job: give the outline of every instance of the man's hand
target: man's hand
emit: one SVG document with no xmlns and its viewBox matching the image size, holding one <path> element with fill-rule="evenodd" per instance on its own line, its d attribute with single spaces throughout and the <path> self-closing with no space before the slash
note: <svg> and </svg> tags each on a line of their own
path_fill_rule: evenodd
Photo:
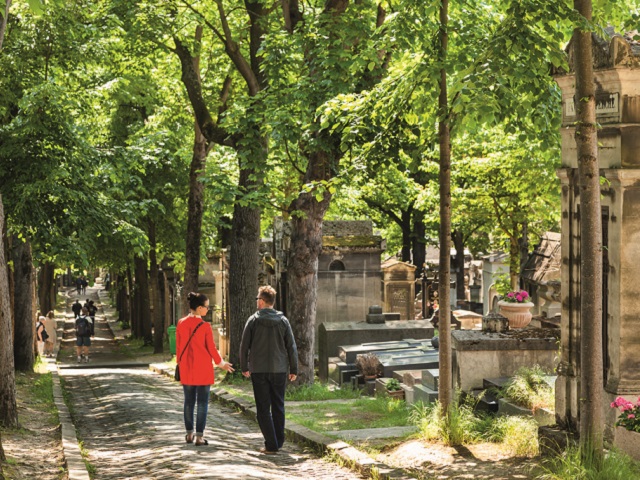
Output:
<svg viewBox="0 0 640 480">
<path fill-rule="evenodd" d="M 289 376 L 288 377 L 291 382 L 292 380 L 292 382 L 296 380 L 297 376 L 296 374 L 289 374 Z"/>
<path fill-rule="evenodd" d="M 250 371 L 243 371 L 242 374 L 244 377 L 249 378 L 251 374 L 250 375 Z"/>
</svg>

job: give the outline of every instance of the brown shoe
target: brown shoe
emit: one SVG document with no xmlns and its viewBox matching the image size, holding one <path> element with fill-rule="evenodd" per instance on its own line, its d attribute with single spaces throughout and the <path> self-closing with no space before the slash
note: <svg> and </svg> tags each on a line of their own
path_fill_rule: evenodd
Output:
<svg viewBox="0 0 640 480">
<path fill-rule="evenodd" d="M 278 453 L 278 451 L 277 450 L 273 451 L 274 450 L 269 450 L 265 447 L 264 447 L 259 450 L 260 452 L 260 453 L 268 455 L 274 455 Z"/>
</svg>

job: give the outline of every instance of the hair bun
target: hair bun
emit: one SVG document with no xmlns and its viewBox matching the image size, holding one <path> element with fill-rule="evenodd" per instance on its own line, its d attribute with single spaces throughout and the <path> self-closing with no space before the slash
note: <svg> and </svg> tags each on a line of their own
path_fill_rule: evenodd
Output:
<svg viewBox="0 0 640 480">
<path fill-rule="evenodd" d="M 191 300 L 197 297 L 198 294 L 194 292 L 191 292 L 187 294 L 187 300 Z"/>
</svg>

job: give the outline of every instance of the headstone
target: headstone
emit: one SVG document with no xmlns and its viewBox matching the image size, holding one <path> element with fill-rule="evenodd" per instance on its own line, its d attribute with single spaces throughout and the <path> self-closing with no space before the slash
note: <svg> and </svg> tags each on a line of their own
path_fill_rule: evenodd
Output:
<svg viewBox="0 0 640 480">
<path fill-rule="evenodd" d="M 509 322 L 507 318 L 500 314 L 492 312 L 482 317 L 482 332 L 498 333 L 510 330 L 509 329 Z"/>
<path fill-rule="evenodd" d="M 399 313 L 402 320 L 413 320 L 415 317 L 414 307 L 415 287 L 415 271 L 416 267 L 408 263 L 399 261 L 395 259 L 390 259 L 382 264 L 384 297 L 385 311 Z"/>
<path fill-rule="evenodd" d="M 366 316 L 366 323 L 371 324 L 383 324 L 385 321 L 385 317 L 382 311 L 382 307 L 377 305 L 369 306 L 369 312 Z"/>
</svg>

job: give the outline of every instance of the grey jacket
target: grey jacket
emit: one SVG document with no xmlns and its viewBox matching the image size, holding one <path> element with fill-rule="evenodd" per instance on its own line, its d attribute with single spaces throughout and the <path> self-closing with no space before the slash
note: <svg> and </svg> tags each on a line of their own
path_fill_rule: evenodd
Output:
<svg viewBox="0 0 640 480">
<path fill-rule="evenodd" d="M 289 321 L 282 313 L 272 308 L 265 308 L 259 310 L 246 321 L 242 337 L 240 351 L 240 367 L 242 372 L 249 371 L 253 373 L 286 373 L 297 374 L 298 367 L 297 348 Z"/>
</svg>

